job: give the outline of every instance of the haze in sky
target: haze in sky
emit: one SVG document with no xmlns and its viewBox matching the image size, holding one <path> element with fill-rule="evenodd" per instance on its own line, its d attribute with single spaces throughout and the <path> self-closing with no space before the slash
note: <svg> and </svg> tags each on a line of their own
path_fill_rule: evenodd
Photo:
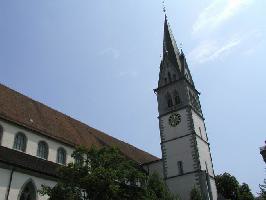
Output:
<svg viewBox="0 0 266 200">
<path fill-rule="evenodd" d="M 155 155 L 161 157 L 156 95 L 152 92 L 157 86 L 162 49 L 164 15 L 162 11 L 162 2 L 153 0 L 101 0 L 95 1 L 75 0 L 1 0 L 0 5 L 0 82 L 28 96 L 109 134 Z M 259 152 L 259 148 L 266 138 L 266 91 L 265 67 L 266 25 L 266 0 L 166 0 L 166 5 L 168 18 L 178 46 L 182 44 L 196 87 L 201 93 L 201 102 L 210 143 L 215 173 L 228 172 L 237 177 L 238 181 L 248 183 L 255 194 L 259 191 L 259 185 L 265 177 L 265 165 Z"/>
</svg>

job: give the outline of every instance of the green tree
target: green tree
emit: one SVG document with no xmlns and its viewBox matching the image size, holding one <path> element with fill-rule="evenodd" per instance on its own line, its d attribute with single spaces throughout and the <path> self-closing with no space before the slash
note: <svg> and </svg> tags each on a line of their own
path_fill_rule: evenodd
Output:
<svg viewBox="0 0 266 200">
<path fill-rule="evenodd" d="M 48 195 L 50 200 L 110 200 L 129 200 L 133 199 L 144 200 L 171 200 L 175 199 L 173 195 L 171 195 L 163 181 L 155 174 L 148 176 L 144 170 L 135 162 L 126 158 L 117 148 L 105 148 L 97 149 L 93 147 L 92 149 L 78 148 L 72 155 L 75 161 L 76 162 L 61 167 L 58 171 L 58 182 L 56 186 L 52 188 L 46 186 L 42 186 L 41 195 Z"/>
<path fill-rule="evenodd" d="M 227 199 L 236 200 L 238 200 L 239 184 L 237 180 L 234 176 L 232 176 L 228 173 L 223 173 L 225 174 L 215 176 L 215 180 L 217 188 L 217 192 Z"/>
<path fill-rule="evenodd" d="M 239 195 L 238 199 L 241 200 L 254 200 L 254 197 L 248 185 L 249 184 L 243 183 L 239 188 Z"/>
<path fill-rule="evenodd" d="M 203 200 L 202 196 L 199 190 L 195 187 L 191 190 L 190 196 L 190 200 Z"/>
<path fill-rule="evenodd" d="M 259 198 L 261 200 L 266 200 L 266 179 L 264 179 L 264 183 L 259 185 L 260 189 Z"/>
<path fill-rule="evenodd" d="M 147 194 L 147 195 L 146 199 L 153 200 L 178 200 L 178 198 L 171 194 L 168 189 L 167 187 L 158 174 L 159 173 L 154 173 L 149 176 L 147 176 L 148 179 L 146 188 Z"/>
</svg>

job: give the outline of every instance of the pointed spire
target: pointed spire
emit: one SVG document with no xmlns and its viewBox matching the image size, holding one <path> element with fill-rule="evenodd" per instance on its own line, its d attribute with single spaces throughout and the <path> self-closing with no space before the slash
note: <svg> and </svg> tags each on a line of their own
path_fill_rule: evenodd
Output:
<svg viewBox="0 0 266 200">
<path fill-rule="evenodd" d="M 190 71 L 187 64 L 185 56 L 181 47 L 180 52 L 176 44 L 176 42 L 172 33 L 167 17 L 167 15 L 165 15 L 164 30 L 163 49 L 163 59 L 167 58 L 168 59 L 169 59 L 171 63 L 177 67 L 181 76 L 185 76 L 186 79 L 194 86 L 194 85 Z"/>
<path fill-rule="evenodd" d="M 180 53 L 175 41 L 174 37 L 170 28 L 170 26 L 168 22 L 167 15 L 165 15 L 164 30 L 163 48 L 163 57 L 168 57 L 170 61 L 174 64 L 178 66 L 179 70 L 180 68 L 179 57 Z"/>
</svg>

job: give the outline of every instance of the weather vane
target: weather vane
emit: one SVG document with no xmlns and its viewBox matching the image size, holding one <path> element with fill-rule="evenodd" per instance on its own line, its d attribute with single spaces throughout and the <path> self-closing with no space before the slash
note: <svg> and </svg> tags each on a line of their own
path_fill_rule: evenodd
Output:
<svg viewBox="0 0 266 200">
<path fill-rule="evenodd" d="M 163 11 L 166 15 L 166 11 L 165 0 L 162 1 L 163 9 Z"/>
</svg>

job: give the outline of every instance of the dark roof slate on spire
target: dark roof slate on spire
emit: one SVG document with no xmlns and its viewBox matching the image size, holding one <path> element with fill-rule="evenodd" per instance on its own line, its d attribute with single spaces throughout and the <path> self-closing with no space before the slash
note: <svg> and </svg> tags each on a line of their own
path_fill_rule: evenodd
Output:
<svg viewBox="0 0 266 200">
<path fill-rule="evenodd" d="M 90 148 L 93 145 L 97 147 L 108 146 L 117 146 L 125 156 L 141 164 L 160 159 L 129 144 L 119 140 L 113 137 L 91 127 L 62 113 L 55 110 L 45 105 L 19 93 L 1 84 L 0 85 L 0 118 L 14 123 L 31 130 L 37 133 L 67 144 L 73 146 L 82 145 Z"/>
<path fill-rule="evenodd" d="M 177 66 L 180 73 L 181 74 L 188 80 L 193 87 L 195 87 L 194 84 L 186 59 L 186 58 L 181 48 L 181 52 L 180 53 L 175 40 L 171 30 L 170 25 L 168 21 L 167 17 L 165 14 L 164 30 L 163 49 L 163 58 L 167 57 L 173 64 Z"/>
<path fill-rule="evenodd" d="M 168 56 L 172 63 L 178 66 L 181 73 L 181 64 L 179 58 L 180 53 L 175 41 L 174 37 L 170 28 L 170 26 L 167 19 L 167 17 L 165 14 L 164 31 L 163 48 L 163 53 L 164 57 L 167 56 Z"/>
</svg>

